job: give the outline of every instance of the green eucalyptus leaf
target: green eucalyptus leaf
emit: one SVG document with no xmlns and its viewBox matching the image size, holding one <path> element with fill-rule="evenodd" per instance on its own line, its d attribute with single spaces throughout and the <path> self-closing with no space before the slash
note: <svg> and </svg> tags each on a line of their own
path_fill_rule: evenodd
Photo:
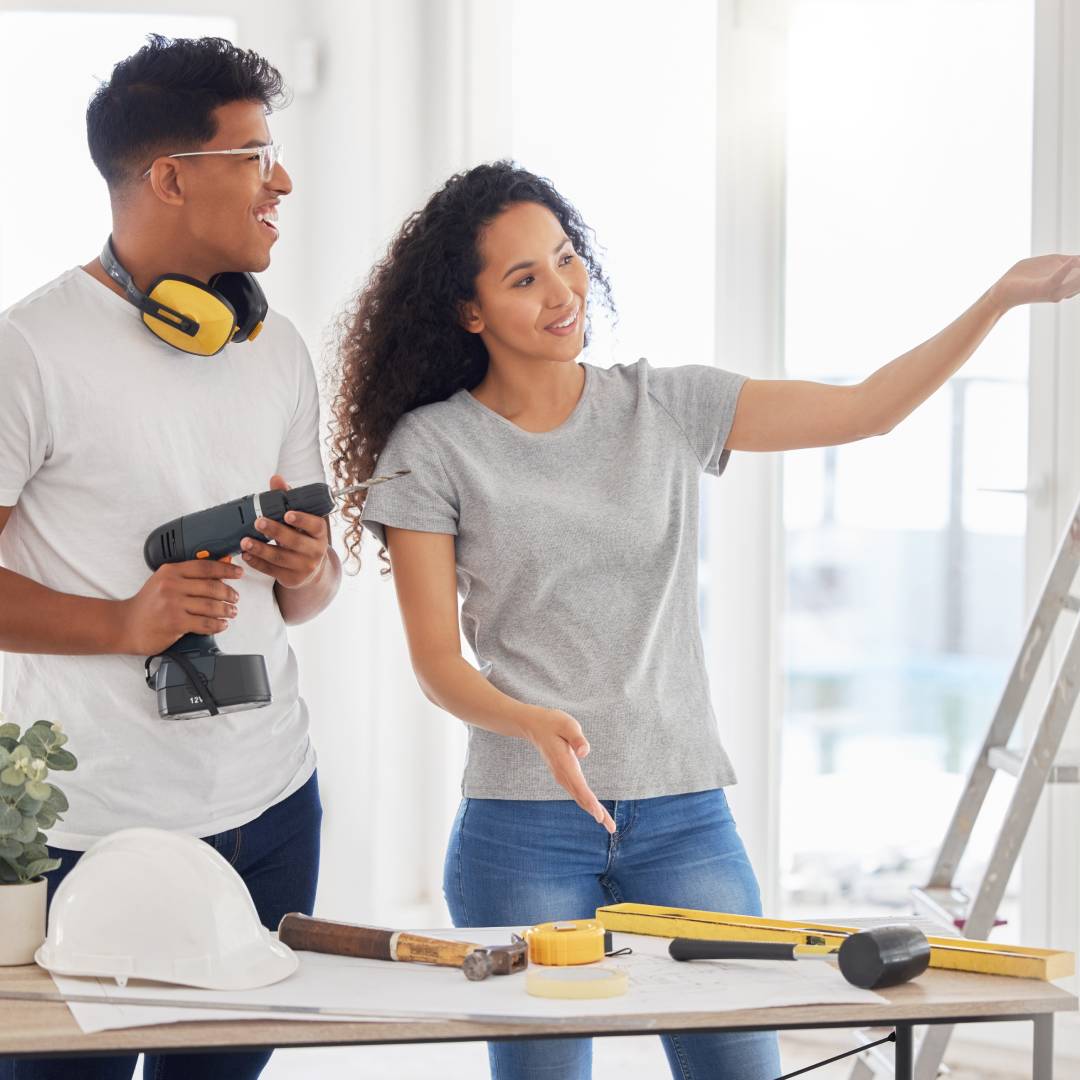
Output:
<svg viewBox="0 0 1080 1080">
<path fill-rule="evenodd" d="M 53 827 L 60 816 L 54 813 L 46 806 L 39 811 L 36 817 L 36 821 L 39 828 L 49 829 Z"/>
<path fill-rule="evenodd" d="M 0 884 L 10 884 L 19 883 L 21 879 L 20 871 L 16 864 L 11 860 L 0 856 Z"/>
<path fill-rule="evenodd" d="M 77 759 L 71 752 L 63 749 L 55 749 L 49 753 L 46 759 L 46 763 L 49 768 L 59 771 L 71 771 L 75 769 L 77 765 Z"/>
<path fill-rule="evenodd" d="M 17 768 L 13 765 L 10 765 L 0 773 L 0 783 L 15 788 L 21 789 L 25 780 L 24 774 Z"/>
<path fill-rule="evenodd" d="M 18 841 L 11 838 L 0 840 L 0 857 L 6 858 L 14 860 L 19 859 L 28 849 Z"/>
<path fill-rule="evenodd" d="M 46 807 L 54 813 L 59 814 L 64 812 L 69 809 L 69 804 L 65 795 L 61 789 L 55 785 L 50 784 L 51 793 L 49 797 L 46 801 Z"/>
<path fill-rule="evenodd" d="M 23 783 L 20 778 L 20 784 L 13 786 L 0 782 L 0 800 L 11 801 L 20 797 L 23 793 Z"/>
<path fill-rule="evenodd" d="M 28 798 L 24 796 L 19 802 L 17 808 L 24 818 L 37 816 L 39 812 L 45 804 L 44 800 Z M 29 790 L 29 782 L 26 789 Z"/>
<path fill-rule="evenodd" d="M 36 836 L 38 829 L 38 824 L 36 818 L 21 818 L 21 824 L 13 833 L 14 838 L 25 844 L 33 842 Z"/>
<path fill-rule="evenodd" d="M 26 793 L 30 799 L 38 802 L 39 806 L 35 808 L 33 812 L 36 813 L 40 806 L 50 799 L 53 789 L 51 785 L 42 781 L 28 781 L 26 785 Z"/>
<path fill-rule="evenodd" d="M 11 763 L 11 757 L 10 753 L 6 748 L 0 747 L 0 770 L 4 769 Z"/>
<path fill-rule="evenodd" d="M 9 722 L 0 724 L 0 738 L 12 739 L 16 740 L 19 738 L 20 730 L 19 725 Z"/>
<path fill-rule="evenodd" d="M 62 732 L 54 733 L 54 746 L 59 747 L 67 743 L 68 740 L 68 736 Z"/>
<path fill-rule="evenodd" d="M 21 854 L 24 861 L 49 858 L 50 856 L 46 845 L 38 843 L 31 843 L 24 845 L 19 845 L 23 848 Z"/>
<path fill-rule="evenodd" d="M 17 744 L 12 752 L 13 759 L 17 762 L 25 762 L 30 760 L 32 756 L 31 751 L 23 743 Z"/>
<path fill-rule="evenodd" d="M 16 808 L 6 805 L 0 806 L 0 837 L 7 837 L 16 834 L 23 826 L 24 819 Z"/>
<path fill-rule="evenodd" d="M 38 730 L 33 729 L 22 738 L 22 743 L 29 751 L 32 757 L 44 759 L 53 747 L 52 739 Z"/>
<path fill-rule="evenodd" d="M 23 873 L 28 880 L 33 880 L 40 877 L 50 871 L 57 869 L 60 865 L 60 859 L 45 858 L 31 862 L 23 867 Z"/>
</svg>

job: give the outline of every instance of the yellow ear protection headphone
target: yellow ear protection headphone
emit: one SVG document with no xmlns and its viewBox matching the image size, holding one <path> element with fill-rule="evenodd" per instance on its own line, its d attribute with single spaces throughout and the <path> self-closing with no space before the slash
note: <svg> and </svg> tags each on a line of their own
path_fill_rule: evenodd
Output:
<svg viewBox="0 0 1080 1080">
<path fill-rule="evenodd" d="M 143 322 L 154 335 L 171 346 L 189 354 L 211 356 L 221 351 L 228 342 L 252 341 L 261 331 L 268 309 L 265 295 L 252 274 L 241 272 L 218 273 L 205 284 L 182 274 L 165 274 L 156 278 L 145 293 L 139 290 L 129 274 L 116 257 L 110 236 L 99 257 L 105 270 L 123 289 L 128 300 L 141 312 Z"/>
</svg>

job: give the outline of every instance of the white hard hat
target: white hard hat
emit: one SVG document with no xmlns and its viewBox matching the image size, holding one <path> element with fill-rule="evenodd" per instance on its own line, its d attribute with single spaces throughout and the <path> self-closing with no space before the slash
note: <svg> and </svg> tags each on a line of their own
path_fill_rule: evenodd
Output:
<svg viewBox="0 0 1080 1080">
<path fill-rule="evenodd" d="M 34 956 L 37 963 L 49 971 L 64 975 L 110 977 L 122 985 L 131 977 L 220 990 L 252 989 L 281 981 L 297 969 L 299 958 L 262 925 L 246 885 L 233 867 L 211 846 L 198 838 L 150 828 L 121 830 L 99 840 L 80 859 L 58 887 L 50 907 L 47 939 Z"/>
</svg>

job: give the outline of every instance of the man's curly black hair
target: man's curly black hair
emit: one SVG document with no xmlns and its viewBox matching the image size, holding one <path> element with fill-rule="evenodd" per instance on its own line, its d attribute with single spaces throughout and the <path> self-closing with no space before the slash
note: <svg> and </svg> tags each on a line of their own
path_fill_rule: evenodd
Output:
<svg viewBox="0 0 1080 1080">
<path fill-rule="evenodd" d="M 267 112 L 288 102 L 281 73 L 255 51 L 241 49 L 223 38 L 173 39 L 152 33 L 143 47 L 114 66 L 110 79 L 99 87 L 89 103 L 86 116 L 88 143 L 91 157 L 112 191 L 137 179 L 157 155 L 197 149 L 215 136 L 217 127 L 212 114 L 217 107 L 237 101 L 260 102 Z"/>
<path fill-rule="evenodd" d="M 596 256 L 593 235 L 573 206 L 547 180 L 504 160 L 456 173 L 401 228 L 355 300 L 341 318 L 334 376 L 337 388 L 332 410 L 330 446 L 333 472 L 338 481 L 353 483 L 370 478 L 393 427 L 404 413 L 423 405 L 447 399 L 460 389 L 475 389 L 488 371 L 488 353 L 479 335 L 466 331 L 459 322 L 462 305 L 475 298 L 475 281 L 482 267 L 479 245 L 482 230 L 509 206 L 530 201 L 545 207 L 555 215 L 585 266 L 602 304 L 614 313 L 611 288 Z M 350 497 L 343 512 L 347 522 L 345 540 L 349 561 L 359 568 L 363 490 Z"/>
</svg>

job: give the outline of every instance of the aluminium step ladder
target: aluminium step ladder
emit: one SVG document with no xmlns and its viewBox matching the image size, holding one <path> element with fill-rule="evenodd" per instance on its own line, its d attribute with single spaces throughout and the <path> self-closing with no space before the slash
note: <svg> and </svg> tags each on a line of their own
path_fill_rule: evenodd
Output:
<svg viewBox="0 0 1080 1080">
<path fill-rule="evenodd" d="M 1080 617 L 1072 625 L 1060 664 L 1052 676 L 1052 686 L 1030 744 L 1024 752 L 1010 749 L 1008 745 L 1058 620 L 1065 612 L 1080 613 L 1080 598 L 1071 591 L 1080 565 L 1080 502 L 1076 503 L 985 740 L 975 760 L 926 886 L 911 890 L 918 912 L 955 926 L 965 938 L 986 939 L 995 925 L 996 915 L 1046 783 L 1076 783 L 1080 778 L 1080 759 L 1058 754 L 1080 687 Z M 978 889 L 972 899 L 954 885 L 954 878 L 995 773 L 1001 771 L 1016 777 L 1011 800 Z M 928 1027 L 920 1042 L 915 1061 L 915 1080 L 932 1080 L 937 1075 L 953 1027 L 936 1025 Z M 867 1061 L 860 1059 L 853 1068 L 852 1080 L 863 1080 L 874 1073 Z"/>
</svg>

